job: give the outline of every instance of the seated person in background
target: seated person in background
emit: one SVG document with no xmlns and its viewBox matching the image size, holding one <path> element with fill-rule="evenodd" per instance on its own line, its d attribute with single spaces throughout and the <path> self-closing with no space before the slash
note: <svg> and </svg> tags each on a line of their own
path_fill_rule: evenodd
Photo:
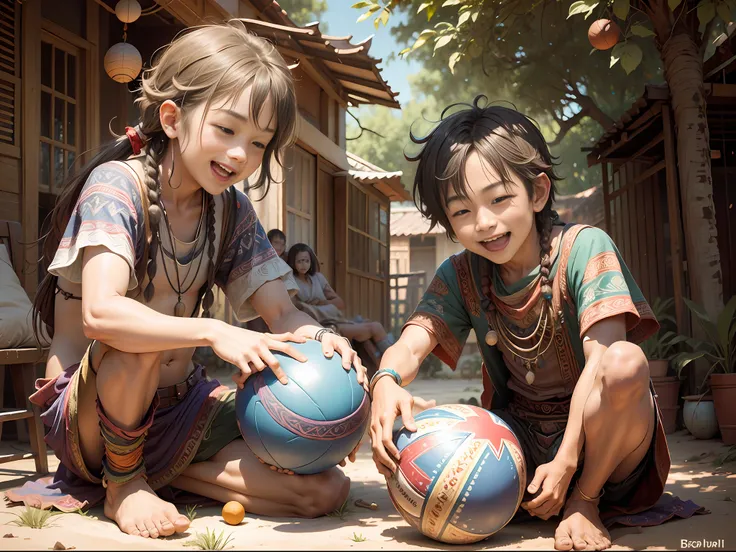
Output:
<svg viewBox="0 0 736 552">
<path fill-rule="evenodd" d="M 385 331 L 381 323 L 359 319 L 349 320 L 342 312 L 345 308 L 345 303 L 335 292 L 319 269 L 319 263 L 312 249 L 307 244 L 299 243 L 291 247 L 288 253 L 287 261 L 294 273 L 299 289 L 298 293 L 292 299 L 299 309 L 311 315 L 322 324 L 334 326 L 339 333 L 347 338 L 358 342 L 373 341 L 377 350 L 377 358 L 381 357 L 383 353 L 394 341 L 393 336 Z"/>
<path fill-rule="evenodd" d="M 277 254 L 281 259 L 285 261 L 287 260 L 286 249 L 286 237 L 284 232 L 279 229 L 274 228 L 270 230 L 267 234 L 268 239 L 275 250 Z"/>
<path fill-rule="evenodd" d="M 272 229 L 267 233 L 267 237 L 277 254 L 283 261 L 286 261 L 286 237 L 284 232 L 279 229 Z M 269 333 L 269 328 L 261 317 L 250 320 L 244 326 L 249 330 L 264 333 Z"/>
</svg>

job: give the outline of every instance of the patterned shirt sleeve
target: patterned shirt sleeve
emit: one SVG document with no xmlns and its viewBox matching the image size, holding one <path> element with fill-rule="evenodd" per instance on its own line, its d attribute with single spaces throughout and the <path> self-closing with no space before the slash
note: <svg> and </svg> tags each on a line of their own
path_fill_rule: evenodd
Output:
<svg viewBox="0 0 736 552">
<path fill-rule="evenodd" d="M 82 251 L 85 247 L 96 246 L 103 246 L 124 259 L 130 268 L 128 290 L 135 289 L 138 284 L 135 268 L 136 262 L 143 254 L 145 235 L 144 227 L 145 223 L 139 188 L 131 172 L 115 163 L 105 163 L 94 169 L 88 178 L 80 194 L 54 258 L 49 268 L 49 272 L 74 283 L 82 283 Z"/>
<path fill-rule="evenodd" d="M 253 294 L 265 283 L 275 280 L 282 280 L 289 294 L 293 296 L 299 290 L 290 267 L 276 253 L 267 237 L 266 233 L 257 216 L 250 199 L 238 190 L 236 196 L 237 200 L 236 221 L 232 238 L 225 252 L 222 265 L 216 276 L 216 283 L 225 293 L 238 319 L 244 322 L 259 316 L 253 307 L 250 300 Z"/>
<path fill-rule="evenodd" d="M 647 302 L 611 238 L 604 231 L 597 228 L 586 228 L 581 230 L 573 245 L 567 269 L 568 286 L 578 314 L 581 339 L 597 321 L 623 314 L 625 315 L 628 340 L 637 343 L 642 341 L 656 332 L 659 326 Z"/>
<path fill-rule="evenodd" d="M 454 370 L 472 326 L 471 320 L 462 298 L 455 265 L 452 258 L 443 262 L 430 284 L 416 309 L 404 326 L 416 325 L 422 327 L 435 337 L 438 343 L 433 353 Z M 462 261 L 461 256 L 456 256 L 458 262 Z"/>
</svg>

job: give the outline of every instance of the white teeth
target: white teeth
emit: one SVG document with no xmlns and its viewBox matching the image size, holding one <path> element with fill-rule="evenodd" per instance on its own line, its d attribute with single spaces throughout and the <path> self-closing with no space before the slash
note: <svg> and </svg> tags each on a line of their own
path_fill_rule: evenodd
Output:
<svg viewBox="0 0 736 552">
<path fill-rule="evenodd" d="M 219 163 L 218 162 L 214 162 L 217 168 L 219 168 L 224 174 L 224 176 L 231 176 L 234 172 L 235 171 L 231 171 Z"/>
<path fill-rule="evenodd" d="M 508 234 L 506 233 L 504 234 L 491 239 L 481 241 L 483 242 L 481 243 L 489 243 L 495 241 L 504 237 Z"/>
</svg>

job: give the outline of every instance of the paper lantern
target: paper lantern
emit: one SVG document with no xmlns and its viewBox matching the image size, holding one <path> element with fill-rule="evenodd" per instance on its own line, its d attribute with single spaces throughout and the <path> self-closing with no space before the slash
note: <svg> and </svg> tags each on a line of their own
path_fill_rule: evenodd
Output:
<svg viewBox="0 0 736 552">
<path fill-rule="evenodd" d="M 142 59 L 138 50 L 129 43 L 122 42 L 114 45 L 107 51 L 104 60 L 104 68 L 109 77 L 117 82 L 124 83 L 130 82 L 137 77 L 142 67 Z"/>
<path fill-rule="evenodd" d="M 115 12 L 118 19 L 124 23 L 132 23 L 138 19 L 141 15 L 141 6 L 137 0 L 120 0 L 115 7 Z"/>
</svg>

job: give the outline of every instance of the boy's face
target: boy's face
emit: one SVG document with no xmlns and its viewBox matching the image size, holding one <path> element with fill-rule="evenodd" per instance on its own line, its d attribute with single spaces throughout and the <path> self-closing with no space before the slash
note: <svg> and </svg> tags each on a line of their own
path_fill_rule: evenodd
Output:
<svg viewBox="0 0 736 552">
<path fill-rule="evenodd" d="M 285 248 L 285 241 L 277 236 L 270 240 L 270 241 L 278 256 L 282 256 L 284 252 Z"/>
<path fill-rule="evenodd" d="M 465 175 L 467 185 L 468 197 L 461 197 L 450 190 L 445 210 L 458 241 L 467 249 L 499 265 L 514 261 L 522 248 L 526 251 L 531 238 L 535 238 L 534 214 L 544 207 L 548 193 L 544 193 L 545 183 L 535 184 L 535 198 L 530 199 L 524 185 L 516 175 L 511 172 L 513 181 L 505 187 L 500 176 L 474 152 L 467 159 Z"/>
</svg>

